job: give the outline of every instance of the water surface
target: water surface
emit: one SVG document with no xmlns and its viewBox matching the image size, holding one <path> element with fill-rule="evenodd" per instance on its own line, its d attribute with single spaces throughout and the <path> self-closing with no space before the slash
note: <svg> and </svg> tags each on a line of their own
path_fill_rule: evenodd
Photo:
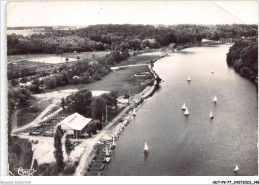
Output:
<svg viewBox="0 0 260 185">
<path fill-rule="evenodd" d="M 157 175 L 186 176 L 204 175 L 217 176 L 227 176 L 234 175 L 233 170 L 236 164 L 240 164 L 240 170 L 238 175 L 257 175 L 257 149 L 257 122 L 258 124 L 257 111 L 258 107 L 257 100 L 257 86 L 248 80 L 241 77 L 226 65 L 226 54 L 231 45 L 222 45 L 215 47 L 199 47 L 189 48 L 169 56 L 158 61 L 155 65 L 155 70 L 164 81 L 161 85 L 161 87 L 138 111 L 135 119 L 127 126 L 117 142 L 117 146 L 111 158 L 111 163 L 107 165 L 104 171 L 104 175 L 117 176 Z M 184 101 L 190 113 L 190 117 L 184 117 L 181 108 Z M 149 154 L 144 156 L 143 149 L 145 140 L 150 148 Z M 211 122 L 209 115 L 211 108 L 215 117 Z M 215 106 L 212 100 L 216 94 L 218 102 Z M 189 74 L 192 80 L 189 85 L 186 80 Z"/>
</svg>

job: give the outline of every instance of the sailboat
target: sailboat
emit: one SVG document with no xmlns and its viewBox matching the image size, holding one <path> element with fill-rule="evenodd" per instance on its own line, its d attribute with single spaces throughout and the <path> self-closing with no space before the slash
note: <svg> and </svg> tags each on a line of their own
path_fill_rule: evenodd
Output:
<svg viewBox="0 0 260 185">
<path fill-rule="evenodd" d="M 182 107 L 182 110 L 186 110 L 187 109 L 185 103 L 184 103 Z"/>
<path fill-rule="evenodd" d="M 116 146 L 114 139 L 114 136 L 113 139 L 111 149 L 114 149 Z"/>
<path fill-rule="evenodd" d="M 212 114 L 212 109 L 209 115 L 211 119 L 214 119 L 213 112 Z"/>
<path fill-rule="evenodd" d="M 217 103 L 217 99 L 216 94 L 213 100 L 214 103 Z"/>
<path fill-rule="evenodd" d="M 133 112 L 133 116 L 136 116 L 136 108 L 134 108 Z"/>
<path fill-rule="evenodd" d="M 213 69 L 211 72 L 212 73 L 214 73 Z"/>
<path fill-rule="evenodd" d="M 110 153 L 109 153 L 107 145 L 106 146 L 106 155 L 105 160 L 107 163 L 110 162 Z"/>
<path fill-rule="evenodd" d="M 239 168 L 237 164 L 236 165 L 233 171 L 234 172 L 238 172 L 239 170 Z"/>
<path fill-rule="evenodd" d="M 190 82 L 191 80 L 191 78 L 189 74 L 187 81 Z"/>
<path fill-rule="evenodd" d="M 146 154 L 149 150 L 147 143 L 145 141 L 144 150 L 143 150 Z"/>
<path fill-rule="evenodd" d="M 184 113 L 185 116 L 189 116 L 189 112 L 187 107 Z"/>
</svg>

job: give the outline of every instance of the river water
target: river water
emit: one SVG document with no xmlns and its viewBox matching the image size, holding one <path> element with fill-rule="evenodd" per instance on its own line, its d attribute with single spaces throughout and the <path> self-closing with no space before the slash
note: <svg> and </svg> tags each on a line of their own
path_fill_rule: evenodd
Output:
<svg viewBox="0 0 260 185">
<path fill-rule="evenodd" d="M 258 134 L 257 130 L 258 118 L 257 114 L 258 104 L 257 105 L 258 95 L 257 86 L 248 80 L 241 77 L 226 65 L 226 54 L 231 45 L 222 45 L 214 47 L 200 47 L 188 48 L 161 59 L 155 63 L 154 69 L 164 81 L 161 85 L 161 87 L 138 111 L 135 118 L 125 129 L 116 143 L 117 147 L 112 154 L 111 161 L 104 170 L 104 175 L 113 176 L 144 176 L 151 175 L 155 176 L 159 175 L 182 176 L 230 176 L 234 175 L 233 170 L 237 163 L 240 167 L 239 175 L 257 175 L 258 171 L 258 155 L 257 140 Z M 190 113 L 190 117 L 184 117 L 183 112 L 181 108 L 184 101 Z M 148 155 L 144 155 L 143 150 L 145 140 L 150 148 Z M 209 115 L 211 108 L 215 117 L 211 122 Z M 212 100 L 216 94 L 218 102 L 215 106 Z M 186 80 L 189 74 L 192 80 L 189 85 Z M 210 73 L 213 69 L 214 74 Z"/>
</svg>

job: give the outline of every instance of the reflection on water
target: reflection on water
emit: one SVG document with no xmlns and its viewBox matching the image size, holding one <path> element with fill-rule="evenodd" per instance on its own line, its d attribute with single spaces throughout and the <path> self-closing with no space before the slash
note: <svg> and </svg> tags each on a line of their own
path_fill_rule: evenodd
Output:
<svg viewBox="0 0 260 185">
<path fill-rule="evenodd" d="M 189 175 L 234 176 L 233 170 L 236 164 L 240 165 L 240 169 L 237 175 L 257 175 L 257 122 L 258 124 L 257 111 L 258 107 L 257 100 L 257 86 L 251 82 L 241 77 L 228 67 L 226 63 L 226 54 L 231 45 L 222 45 L 217 47 L 198 47 L 184 49 L 190 54 L 175 53 L 158 61 L 155 65 L 155 70 L 164 81 L 161 85 L 160 90 L 155 93 L 138 111 L 134 120 L 127 126 L 117 142 L 117 147 L 114 152 L 111 162 L 104 170 L 104 175 L 171 175 L 176 176 Z M 184 102 L 189 110 L 190 116 L 185 117 L 181 108 Z M 148 156 L 144 156 L 143 148 L 145 140 L 150 148 Z M 211 120 L 209 115 L 212 108 L 214 119 Z M 216 94 L 218 101 L 215 105 L 213 99 Z M 187 79 L 190 74 L 191 82 L 187 84 Z M 210 73 L 214 69 L 214 74 Z"/>
</svg>

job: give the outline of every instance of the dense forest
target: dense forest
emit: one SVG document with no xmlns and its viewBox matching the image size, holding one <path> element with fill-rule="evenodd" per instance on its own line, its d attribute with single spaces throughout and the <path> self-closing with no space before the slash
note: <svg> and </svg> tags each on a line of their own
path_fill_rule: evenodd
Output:
<svg viewBox="0 0 260 185">
<path fill-rule="evenodd" d="M 139 50 L 147 48 L 156 48 L 168 46 L 172 43 L 177 44 L 175 46 L 187 44 L 200 43 L 203 38 L 207 39 L 216 40 L 223 38 L 236 38 L 257 36 L 258 25 L 243 25 L 239 24 L 227 25 L 173 25 L 169 26 L 139 25 L 132 25 L 126 24 L 124 25 L 94 25 L 74 30 L 55 30 L 49 31 L 43 34 L 35 34 L 30 36 L 14 35 L 8 35 L 7 38 L 8 55 L 41 53 L 48 53 L 59 54 L 65 52 L 71 52 L 75 51 L 79 52 L 88 51 L 93 51 L 114 50 L 123 51 L 126 49 Z"/>
<path fill-rule="evenodd" d="M 235 70 L 237 72 L 242 76 L 254 81 L 258 74 L 258 42 L 255 40 L 240 40 L 235 43 L 230 49 L 227 55 L 227 61 L 228 65 L 233 67 Z"/>
</svg>

